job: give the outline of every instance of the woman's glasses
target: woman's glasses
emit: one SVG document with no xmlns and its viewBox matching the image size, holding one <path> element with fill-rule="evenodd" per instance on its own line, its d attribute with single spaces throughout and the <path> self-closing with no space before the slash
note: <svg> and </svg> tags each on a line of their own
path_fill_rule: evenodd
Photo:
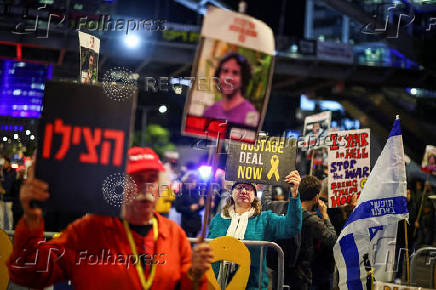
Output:
<svg viewBox="0 0 436 290">
<path fill-rule="evenodd" d="M 239 185 L 235 186 L 235 189 L 239 191 L 242 191 L 240 190 L 245 189 L 247 191 L 254 191 L 254 187 L 252 185 L 246 184 L 237 184 Z"/>
</svg>

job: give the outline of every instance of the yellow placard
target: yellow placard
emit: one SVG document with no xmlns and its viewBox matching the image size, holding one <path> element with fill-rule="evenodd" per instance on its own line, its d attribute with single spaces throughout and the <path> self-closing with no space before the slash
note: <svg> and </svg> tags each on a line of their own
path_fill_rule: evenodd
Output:
<svg viewBox="0 0 436 290">
<path fill-rule="evenodd" d="M 213 262 L 224 260 L 238 264 L 238 269 L 231 281 L 227 286 L 225 290 L 236 290 L 245 289 L 247 284 L 250 272 L 250 266 L 251 262 L 250 257 L 250 253 L 247 247 L 240 241 L 235 238 L 226 236 L 216 238 L 209 243 L 210 247 L 212 248 L 214 257 Z M 214 270 L 211 268 L 205 273 L 209 281 L 209 289 L 219 290 L 220 287 L 215 277 Z"/>
<path fill-rule="evenodd" d="M 0 230 L 0 290 L 7 289 L 9 282 L 9 274 L 8 269 L 6 263 L 10 256 L 12 252 L 12 243 L 8 235 L 2 230 Z"/>
</svg>

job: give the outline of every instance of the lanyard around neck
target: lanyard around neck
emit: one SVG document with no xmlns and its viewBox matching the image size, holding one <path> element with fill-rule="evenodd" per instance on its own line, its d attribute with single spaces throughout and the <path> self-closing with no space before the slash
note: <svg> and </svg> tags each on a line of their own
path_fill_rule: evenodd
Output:
<svg viewBox="0 0 436 290">
<path fill-rule="evenodd" d="M 135 257 L 135 267 L 139 277 L 142 288 L 146 290 L 150 289 L 155 275 L 156 268 L 156 264 L 152 262 L 150 274 L 148 279 L 145 278 L 145 274 L 140 262 L 133 236 L 132 235 L 127 220 L 123 219 L 123 223 L 128 239 L 130 247 L 132 252 Z M 154 244 L 154 251 L 156 251 L 158 235 L 158 224 L 157 220 L 154 216 L 152 219 L 153 234 Z M 153 257 L 154 259 L 154 254 Z"/>
</svg>

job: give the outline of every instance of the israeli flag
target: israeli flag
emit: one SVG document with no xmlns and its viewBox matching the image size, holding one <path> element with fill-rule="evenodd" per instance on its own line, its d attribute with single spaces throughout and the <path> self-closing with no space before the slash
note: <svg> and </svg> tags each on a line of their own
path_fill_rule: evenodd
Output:
<svg viewBox="0 0 436 290">
<path fill-rule="evenodd" d="M 362 290 L 367 288 L 367 271 L 369 267 L 374 268 L 373 262 L 380 259 L 375 256 L 381 256 L 376 250 L 384 247 L 375 247 L 378 239 L 384 236 L 383 232 L 390 228 L 395 227 L 400 219 L 408 219 L 408 215 L 406 193 L 407 187 L 402 136 L 399 117 L 397 116 L 385 146 L 368 178 L 359 198 L 357 206 L 347 221 L 334 247 L 334 255 L 339 274 L 339 289 Z M 386 256 L 387 253 L 380 253 Z"/>
</svg>

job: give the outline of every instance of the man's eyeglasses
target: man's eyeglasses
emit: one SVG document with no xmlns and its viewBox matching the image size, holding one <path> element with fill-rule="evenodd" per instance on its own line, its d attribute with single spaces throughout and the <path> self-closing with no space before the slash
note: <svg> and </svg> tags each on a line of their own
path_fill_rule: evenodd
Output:
<svg viewBox="0 0 436 290">
<path fill-rule="evenodd" d="M 245 189 L 247 191 L 253 191 L 255 190 L 253 186 L 248 184 L 237 184 L 239 185 L 235 186 L 235 189 L 239 191 L 242 191 L 240 190 Z"/>
</svg>

